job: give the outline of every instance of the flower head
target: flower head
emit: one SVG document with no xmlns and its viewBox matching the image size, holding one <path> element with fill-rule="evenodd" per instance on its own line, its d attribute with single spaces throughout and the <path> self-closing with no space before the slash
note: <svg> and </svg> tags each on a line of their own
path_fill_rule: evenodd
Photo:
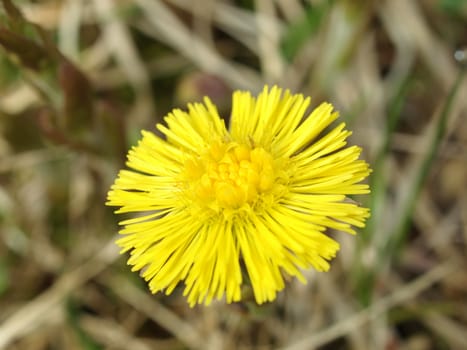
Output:
<svg viewBox="0 0 467 350">
<path fill-rule="evenodd" d="M 321 272 L 329 269 L 329 262 L 340 248 L 338 243 L 324 233 L 329 228 L 355 233 L 352 226 L 363 227 L 369 211 L 346 199 L 346 195 L 369 193 L 368 185 L 359 183 L 369 175 L 368 163 L 358 159 L 361 151 L 357 146 L 346 147 L 346 139 L 350 134 L 343 122 L 325 134 L 325 130 L 338 116 L 331 104 L 323 103 L 304 118 L 311 101 L 300 94 L 293 95 L 276 87 L 265 87 L 257 98 L 244 91 L 234 91 L 229 129 L 208 97 L 202 103 L 188 104 L 188 112 L 175 109 L 165 119 L 166 125 L 158 124 L 157 128 L 166 138 L 144 130 L 138 145 L 129 150 L 127 166 L 133 170 L 121 170 L 108 195 L 108 205 L 121 207 L 116 213 L 137 212 L 141 215 L 121 222 L 123 237 L 117 241 L 123 252 L 130 251 L 129 263 L 134 271 L 140 270 L 152 293 L 160 291 L 170 294 L 182 280 L 185 285 L 184 292 L 191 306 L 225 296 L 228 303 L 241 300 L 241 287 L 245 278 L 242 272 L 246 270 L 257 304 L 274 300 L 278 291 L 284 289 L 284 275 L 293 276 L 306 283 L 301 270 L 313 267 Z"/>
</svg>

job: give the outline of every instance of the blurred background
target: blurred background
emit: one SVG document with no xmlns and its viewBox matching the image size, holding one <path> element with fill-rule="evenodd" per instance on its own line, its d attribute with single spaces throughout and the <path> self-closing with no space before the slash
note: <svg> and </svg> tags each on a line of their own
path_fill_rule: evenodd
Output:
<svg viewBox="0 0 467 350">
<path fill-rule="evenodd" d="M 42 1 L 0 0 L 0 349 L 138 349 L 389 349 L 467 349 L 467 81 L 462 79 L 467 61 L 467 0 L 326 1 L 322 0 L 86 0 Z M 370 181 L 372 195 L 353 198 L 372 209 L 372 217 L 355 238 L 339 232 L 329 232 L 343 245 L 329 273 L 306 272 L 307 286 L 291 280 L 275 302 L 258 307 L 250 301 L 228 305 L 222 302 L 190 309 L 178 289 L 170 296 L 150 294 L 144 282 L 127 265 L 114 243 L 118 219 L 104 204 L 107 191 L 124 162 L 127 149 L 137 142 L 141 129 L 151 130 L 171 109 L 210 95 L 225 118 L 229 117 L 231 92 L 237 88 L 258 92 L 266 82 L 311 96 L 314 107 L 322 101 L 332 102 L 353 133 L 350 142 L 364 147 L 363 157 L 374 168 Z"/>
</svg>

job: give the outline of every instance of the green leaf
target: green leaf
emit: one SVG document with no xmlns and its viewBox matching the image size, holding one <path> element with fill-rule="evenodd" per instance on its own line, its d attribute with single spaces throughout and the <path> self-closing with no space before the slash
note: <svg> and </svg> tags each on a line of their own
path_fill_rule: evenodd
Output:
<svg viewBox="0 0 467 350">
<path fill-rule="evenodd" d="M 324 2 L 319 6 L 311 6 L 306 9 L 305 16 L 298 21 L 290 25 L 284 37 L 282 44 L 282 52 L 285 58 L 290 62 L 307 41 L 311 37 L 315 34 L 324 17 L 327 13 L 330 6 L 328 2 Z"/>
</svg>

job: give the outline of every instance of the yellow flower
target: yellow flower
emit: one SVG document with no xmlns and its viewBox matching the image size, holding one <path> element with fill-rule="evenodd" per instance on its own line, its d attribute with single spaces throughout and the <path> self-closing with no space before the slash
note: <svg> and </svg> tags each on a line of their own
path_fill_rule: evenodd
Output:
<svg viewBox="0 0 467 350">
<path fill-rule="evenodd" d="M 284 289 L 284 276 L 293 276 L 306 283 L 301 271 L 310 267 L 326 272 L 340 245 L 325 234 L 327 227 L 355 234 L 352 226 L 362 227 L 370 211 L 346 200 L 346 195 L 369 193 L 368 185 L 359 183 L 369 175 L 368 163 L 358 159 L 362 149 L 356 146 L 346 147 L 346 139 L 350 134 L 343 122 L 326 134 L 325 130 L 338 116 L 330 103 L 323 103 L 304 118 L 311 101 L 300 94 L 293 95 L 276 87 L 265 87 L 257 98 L 244 91 L 234 91 L 229 129 L 207 96 L 203 103 L 188 104 L 188 113 L 175 108 L 165 119 L 166 125 L 158 124 L 157 128 L 166 139 L 144 130 L 140 142 L 129 151 L 127 166 L 133 170 L 121 170 L 108 195 L 107 205 L 121 207 L 116 213 L 139 212 L 140 216 L 121 222 L 123 238 L 117 241 L 123 252 L 130 251 L 129 265 L 147 281 L 152 292 L 164 291 L 169 295 L 182 280 L 185 285 L 184 294 L 191 306 L 225 296 L 228 303 L 241 300 L 241 288 L 246 276 L 241 273 L 246 270 L 257 304 L 274 300 L 278 291 Z"/>
</svg>

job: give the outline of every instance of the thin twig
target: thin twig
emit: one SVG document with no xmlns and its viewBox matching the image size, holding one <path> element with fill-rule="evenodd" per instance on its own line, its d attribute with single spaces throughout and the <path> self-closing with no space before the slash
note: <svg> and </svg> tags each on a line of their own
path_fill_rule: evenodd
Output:
<svg viewBox="0 0 467 350">
<path fill-rule="evenodd" d="M 345 319 L 327 328 L 282 349 L 283 350 L 297 350 L 312 349 L 330 342 L 330 341 L 348 334 L 354 330 L 364 326 L 364 325 L 380 316 L 395 306 L 402 304 L 414 298 L 423 291 L 435 283 L 447 278 L 452 273 L 460 267 L 455 261 L 451 260 L 434 268 L 411 283 L 401 287 L 393 293 L 375 302 L 372 306 Z"/>
<path fill-rule="evenodd" d="M 192 349 L 199 349 L 203 348 L 204 341 L 202 336 L 196 329 L 173 312 L 159 303 L 147 293 L 137 288 L 126 279 L 118 278 L 109 278 L 106 282 L 117 295 L 132 306 L 137 310 L 167 330 L 187 346 Z"/>
<path fill-rule="evenodd" d="M 160 40 L 162 40 L 199 66 L 201 69 L 224 78 L 227 82 L 236 87 L 247 88 L 251 90 L 258 91 L 261 86 L 261 77 L 254 71 L 244 66 L 236 65 L 224 59 L 215 51 L 207 45 L 195 35 L 193 35 L 162 1 L 156 0 L 136 0 L 136 2 L 141 8 L 148 22 L 153 29 L 146 34 L 155 36 Z"/>
<path fill-rule="evenodd" d="M 48 314 L 55 308 L 59 306 L 66 296 L 74 290 L 85 283 L 99 273 L 114 261 L 119 256 L 113 237 L 105 246 L 98 250 L 98 254 L 94 255 L 80 266 L 74 270 L 63 274 L 54 285 L 18 310 L 3 322 L 0 326 L 0 349 L 7 349 L 9 344 L 21 337 L 40 327 L 46 319 Z"/>
</svg>

